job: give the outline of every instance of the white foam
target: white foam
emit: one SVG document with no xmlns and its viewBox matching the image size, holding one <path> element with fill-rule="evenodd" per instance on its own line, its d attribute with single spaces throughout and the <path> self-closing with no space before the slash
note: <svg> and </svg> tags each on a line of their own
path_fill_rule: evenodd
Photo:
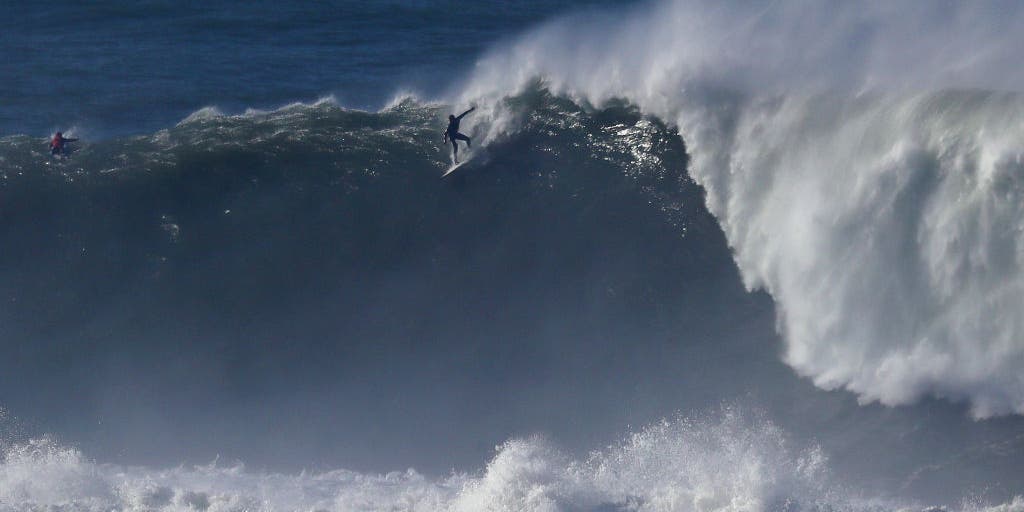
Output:
<svg viewBox="0 0 1024 512">
<path fill-rule="evenodd" d="M 527 89 L 539 79 L 552 91 L 592 105 L 622 97 L 679 128 L 693 155 L 691 175 L 707 190 L 708 207 L 720 221 L 748 287 L 767 289 L 776 300 L 787 362 L 822 388 L 848 388 L 864 400 L 905 405 L 927 394 L 968 402 L 975 417 L 1024 412 L 1024 230 L 1024 100 L 1016 93 L 986 93 L 981 90 L 1022 90 L 1024 70 L 1017 61 L 1024 46 L 1024 5 L 1015 2 L 923 3 L 895 2 L 860 4 L 795 0 L 776 2 L 722 2 L 677 0 L 601 17 L 563 19 L 540 28 L 483 59 L 457 102 L 482 104 L 475 132 L 485 143 L 515 129 L 519 119 L 500 99 Z"/>
<path fill-rule="evenodd" d="M 225 115 L 219 108 L 211 106 L 200 108 L 200 109 L 194 112 L 178 123 L 178 125 L 183 125 L 191 123 L 205 121 L 215 119 Z"/>
<path fill-rule="evenodd" d="M 824 457 L 815 449 L 791 448 L 782 432 L 767 421 L 729 409 L 703 419 L 680 418 L 655 424 L 581 460 L 572 458 L 539 438 L 512 440 L 498 447 L 495 457 L 482 472 L 430 479 L 412 470 L 383 474 L 366 474 L 343 470 L 314 473 L 284 474 L 249 471 L 241 465 L 184 467 L 163 470 L 92 463 L 77 451 L 44 438 L 9 450 L 0 467 L 0 510 L 161 511 L 207 511 L 278 510 L 470 512 L 479 510 L 541 512 L 570 511 L 737 512 L 771 510 L 878 510 L 848 498 L 829 479 Z M 1016 500 L 1005 512 L 1019 512 Z"/>
<path fill-rule="evenodd" d="M 326 95 L 310 103 L 298 102 L 291 102 L 276 108 L 270 109 L 246 108 L 243 113 L 235 115 L 229 115 L 217 106 L 206 106 L 192 113 L 177 124 L 180 126 L 197 122 L 208 121 L 226 117 L 247 118 L 263 117 L 273 115 L 286 115 L 297 111 L 301 112 L 320 107 L 340 106 L 337 98 L 333 95 Z"/>
</svg>

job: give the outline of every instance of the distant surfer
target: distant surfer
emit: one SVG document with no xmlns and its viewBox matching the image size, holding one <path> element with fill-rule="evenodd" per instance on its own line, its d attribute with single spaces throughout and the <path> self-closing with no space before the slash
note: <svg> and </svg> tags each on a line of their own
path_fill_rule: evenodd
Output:
<svg viewBox="0 0 1024 512">
<path fill-rule="evenodd" d="M 67 155 L 67 143 L 76 141 L 79 139 L 71 138 L 64 138 L 61 132 L 56 132 L 50 143 L 51 153 L 53 155 Z"/>
<path fill-rule="evenodd" d="M 457 155 L 458 151 L 457 140 L 462 140 L 466 141 L 467 147 L 471 147 L 471 142 L 469 137 L 459 132 L 459 127 L 461 119 L 475 109 L 474 106 L 457 117 L 453 115 L 449 115 L 449 124 L 447 129 L 444 133 L 444 144 L 447 144 L 450 139 L 453 146 L 453 156 L 455 163 L 458 163 L 458 159 Z"/>
</svg>

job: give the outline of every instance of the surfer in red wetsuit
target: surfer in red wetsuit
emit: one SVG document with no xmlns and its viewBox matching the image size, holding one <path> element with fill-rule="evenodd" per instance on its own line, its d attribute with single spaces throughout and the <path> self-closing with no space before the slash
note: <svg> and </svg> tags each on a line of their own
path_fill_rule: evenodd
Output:
<svg viewBox="0 0 1024 512">
<path fill-rule="evenodd" d="M 466 115 L 475 110 L 474 106 L 457 117 L 453 115 L 449 115 L 449 125 L 444 134 L 444 144 L 447 144 L 450 139 L 453 146 L 453 156 L 455 163 L 458 163 L 457 153 L 458 151 L 457 140 L 463 140 L 467 142 L 467 147 L 471 146 L 470 138 L 459 132 L 459 125 L 462 118 Z"/>
<path fill-rule="evenodd" d="M 78 140 L 73 138 L 64 138 L 61 132 L 56 132 L 50 143 L 51 151 L 51 155 L 59 155 L 66 154 L 66 144 L 69 142 L 74 142 Z"/>
</svg>

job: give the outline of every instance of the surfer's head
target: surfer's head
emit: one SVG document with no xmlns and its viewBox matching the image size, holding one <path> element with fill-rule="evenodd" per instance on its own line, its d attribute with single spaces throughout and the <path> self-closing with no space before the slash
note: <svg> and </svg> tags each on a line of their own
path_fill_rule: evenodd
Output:
<svg viewBox="0 0 1024 512">
<path fill-rule="evenodd" d="M 56 132 L 55 137 L 62 137 L 62 132 L 58 132 L 60 131 Z"/>
<path fill-rule="evenodd" d="M 453 121 L 455 120 L 455 116 L 453 115 L 449 115 L 449 121 Z"/>
</svg>

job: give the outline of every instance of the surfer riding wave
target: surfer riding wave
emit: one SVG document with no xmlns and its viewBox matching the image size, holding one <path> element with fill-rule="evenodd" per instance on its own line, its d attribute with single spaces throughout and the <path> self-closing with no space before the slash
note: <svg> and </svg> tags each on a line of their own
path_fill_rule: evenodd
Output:
<svg viewBox="0 0 1024 512">
<path fill-rule="evenodd" d="M 471 141 L 469 137 L 459 132 L 459 127 L 461 119 L 476 108 L 472 107 L 458 116 L 449 115 L 449 124 L 444 134 L 444 144 L 447 144 L 450 139 L 453 149 L 453 155 L 454 163 L 458 163 L 458 151 L 457 140 L 463 140 L 467 142 L 467 147 L 471 147 Z"/>
<path fill-rule="evenodd" d="M 65 138 L 61 132 L 56 132 L 50 143 L 51 154 L 59 156 L 67 155 L 69 152 L 67 146 L 68 143 L 77 141 L 79 139 L 73 138 Z"/>
</svg>

